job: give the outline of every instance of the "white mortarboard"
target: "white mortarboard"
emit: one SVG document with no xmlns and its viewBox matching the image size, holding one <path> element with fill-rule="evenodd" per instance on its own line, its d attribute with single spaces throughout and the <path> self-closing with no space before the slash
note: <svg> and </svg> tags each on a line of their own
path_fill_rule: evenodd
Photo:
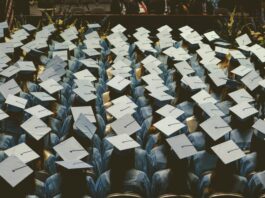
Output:
<svg viewBox="0 0 265 198">
<path fill-rule="evenodd" d="M 232 129 L 222 118 L 218 116 L 215 116 L 208 119 L 202 123 L 200 125 L 205 132 L 215 141 L 222 137 L 223 136 L 227 133 L 231 131 Z"/>
<path fill-rule="evenodd" d="M 121 91 L 127 87 L 131 82 L 128 80 L 124 78 L 119 76 L 116 76 L 110 80 L 107 84 L 109 86 L 119 91 Z"/>
<path fill-rule="evenodd" d="M 246 90 L 242 88 L 242 89 L 237 90 L 233 92 L 231 92 L 228 94 L 236 103 L 249 102 L 247 103 L 252 102 L 256 100 L 246 91 Z"/>
<path fill-rule="evenodd" d="M 77 120 L 80 115 L 81 114 L 85 115 L 85 116 L 90 122 L 95 123 L 96 123 L 95 114 L 94 116 L 93 110 L 91 106 L 80 106 L 76 107 L 71 107 L 72 114 L 74 119 L 74 121 L 78 121 Z"/>
<path fill-rule="evenodd" d="M 193 74 L 195 72 L 191 66 L 185 61 L 184 61 L 174 64 L 175 68 L 179 71 L 182 76 L 187 76 L 185 75 Z"/>
<path fill-rule="evenodd" d="M 81 113 L 75 123 L 76 127 L 87 137 L 88 137 L 91 141 L 97 129 L 95 125 L 91 122 L 87 118 L 83 113 Z"/>
<path fill-rule="evenodd" d="M 22 71 L 36 71 L 35 65 L 34 65 L 32 61 L 19 61 L 16 63 L 19 67 L 21 72 Z"/>
<path fill-rule="evenodd" d="M 9 78 L 14 75 L 18 73 L 20 70 L 20 68 L 14 65 L 13 65 L 11 66 L 10 66 L 1 72 L 0 74 L 5 77 Z"/>
<path fill-rule="evenodd" d="M 110 30 L 114 33 L 118 32 L 122 32 L 126 31 L 126 28 L 124 27 L 120 24 L 117 25 Z"/>
<path fill-rule="evenodd" d="M 21 125 L 22 128 L 36 140 L 38 141 L 40 140 L 47 134 L 51 131 L 51 128 L 46 125 L 42 120 L 34 116 L 33 116 L 30 118 Z"/>
<path fill-rule="evenodd" d="M 96 50 L 92 48 L 87 48 L 89 49 L 84 49 L 82 50 L 85 54 L 89 56 L 89 57 L 96 56 L 100 55 L 100 53 Z"/>
<path fill-rule="evenodd" d="M 5 64 L 9 62 L 10 60 L 11 62 L 11 58 L 7 55 L 4 53 L 0 55 L 0 64 Z"/>
<path fill-rule="evenodd" d="M 107 112 L 114 116 L 117 120 L 118 119 L 127 114 L 128 114 L 132 115 L 131 114 L 135 113 L 134 107 L 133 107 L 130 102 L 130 104 L 118 103 L 120 104 L 115 104 L 111 106 L 108 109 L 107 107 Z"/>
<path fill-rule="evenodd" d="M 160 92 L 153 92 L 149 94 L 151 96 L 156 99 L 160 101 L 166 101 L 174 99 L 175 98 L 170 95 L 164 92 L 158 91 Z"/>
<path fill-rule="evenodd" d="M 69 170 L 87 169 L 91 169 L 93 166 L 91 166 L 91 165 L 84 162 L 80 160 L 73 160 L 69 161 L 58 161 L 55 163 Z"/>
<path fill-rule="evenodd" d="M 28 31 L 32 31 L 36 30 L 36 27 L 30 24 L 25 24 L 27 25 L 24 25 L 21 27 Z"/>
<path fill-rule="evenodd" d="M 52 101 L 57 100 L 45 92 L 30 92 L 31 94 L 37 98 L 42 101 Z"/>
<path fill-rule="evenodd" d="M 152 93 L 156 92 L 161 93 L 163 93 L 165 91 L 169 90 L 169 89 L 166 85 L 162 84 L 159 82 L 157 83 L 150 84 L 147 86 L 145 86 L 145 89 Z"/>
<path fill-rule="evenodd" d="M 99 67 L 98 63 L 94 60 L 90 58 L 88 59 L 83 59 L 78 61 L 80 62 L 86 66 L 86 67 L 91 68 L 99 68 Z"/>
<path fill-rule="evenodd" d="M 84 80 L 74 79 L 75 84 L 80 88 L 86 88 L 88 91 L 93 92 L 91 91 L 96 91 L 96 89 L 91 81 L 87 80 Z"/>
<path fill-rule="evenodd" d="M 254 134 L 263 140 L 265 140 L 265 121 L 261 119 L 258 119 L 253 125 L 252 127 L 257 130 L 253 132 L 255 133 Z"/>
<path fill-rule="evenodd" d="M 231 56 L 235 59 L 245 59 L 246 57 L 245 56 L 241 51 L 237 50 L 230 50 L 230 52 Z"/>
<path fill-rule="evenodd" d="M 264 79 L 260 81 L 259 80 L 259 85 L 263 88 L 265 88 L 265 79 Z"/>
<path fill-rule="evenodd" d="M 39 84 L 42 88 L 46 90 L 49 94 L 52 94 L 59 91 L 63 89 L 63 86 L 62 86 L 53 79 L 49 79 Z"/>
<path fill-rule="evenodd" d="M 88 80 L 92 81 L 92 82 L 97 80 L 93 75 L 88 69 L 83 69 L 85 70 L 82 70 L 78 72 L 74 73 L 74 75 L 77 79 L 81 79 Z"/>
<path fill-rule="evenodd" d="M 101 26 L 101 25 L 97 23 L 93 23 L 91 24 L 87 24 L 88 28 L 92 28 L 90 29 L 96 28 L 100 28 Z"/>
<path fill-rule="evenodd" d="M 229 50 L 230 49 L 226 48 L 215 46 L 215 51 L 216 53 L 225 54 L 225 55 L 229 54 Z"/>
<path fill-rule="evenodd" d="M 134 109 L 135 108 L 137 108 L 137 106 L 128 96 L 124 95 L 122 96 L 121 96 L 111 101 L 112 103 L 116 105 L 117 104 L 123 104 L 127 106 L 129 106 Z"/>
<path fill-rule="evenodd" d="M 44 107 L 40 105 L 36 105 L 36 106 L 28 108 L 29 109 L 25 109 L 26 112 L 32 115 L 38 117 L 36 118 L 41 118 L 46 117 L 53 114 L 54 113 Z"/>
<path fill-rule="evenodd" d="M 221 73 L 220 71 L 224 71 L 222 69 L 217 66 L 219 65 L 213 64 L 207 64 L 202 66 L 204 67 L 211 73 L 218 73 L 216 72 Z"/>
<path fill-rule="evenodd" d="M 68 161 L 75 160 L 79 160 L 89 155 L 88 154 L 88 153 L 80 144 L 74 137 L 71 137 L 66 140 L 60 143 L 53 147 L 53 148 L 63 160 Z"/>
<path fill-rule="evenodd" d="M 0 91 L 2 95 L 6 98 L 9 94 L 14 95 L 20 92 L 21 91 L 22 91 L 21 89 L 14 79 L 12 79 L 8 81 L 0 86 Z"/>
<path fill-rule="evenodd" d="M 191 27 L 186 25 L 187 26 L 184 26 L 178 29 L 179 31 L 184 32 L 192 32 L 193 30 Z"/>
<path fill-rule="evenodd" d="M 17 186 L 20 183 L 25 179 L 31 174 L 33 173 L 33 170 L 24 163 L 18 158 L 15 156 L 11 156 L 7 158 L 0 163 L 0 176 L 6 181 L 13 187 Z"/>
<path fill-rule="evenodd" d="M 214 104 L 210 102 L 207 103 L 201 103 L 200 106 L 202 109 L 209 117 L 219 116 L 221 117 L 226 115 Z"/>
<path fill-rule="evenodd" d="M 24 109 L 27 103 L 27 100 L 23 98 L 19 97 L 9 94 L 6 99 L 5 103 L 19 108 Z"/>
<path fill-rule="evenodd" d="M 191 97 L 193 100 L 199 104 L 205 103 L 209 103 L 210 102 L 215 104 L 218 101 L 212 97 L 207 91 L 203 90 L 201 90 L 201 91 L 197 93 Z"/>
<path fill-rule="evenodd" d="M 180 160 L 181 159 L 182 159 L 195 155 L 197 152 L 196 148 L 194 146 L 185 134 L 181 134 L 173 137 L 165 139 L 176 154 Z"/>
<path fill-rule="evenodd" d="M 1 109 L 0 110 L 0 121 L 4 119 L 9 117 L 10 116 Z"/>
<path fill-rule="evenodd" d="M 60 77 L 60 76 L 55 70 L 53 67 L 51 67 L 46 69 L 37 77 L 40 79 L 42 79 L 40 80 L 44 82 L 51 79 L 52 79 L 57 82 L 61 80 Z M 63 67 L 62 70 L 64 70 Z"/>
<path fill-rule="evenodd" d="M 231 140 L 224 142 L 220 144 L 216 145 L 210 148 L 212 148 L 212 149 L 216 154 L 222 161 L 225 164 L 227 164 L 235 161 L 239 159 L 240 159 L 245 156 L 245 153 Z"/>
<path fill-rule="evenodd" d="M 258 73 L 254 70 L 250 72 L 240 80 L 249 88 L 250 92 L 251 91 L 255 90 L 259 85 L 259 81 L 263 80 Z"/>
<path fill-rule="evenodd" d="M 210 31 L 212 32 L 205 33 L 204 35 L 207 39 L 209 41 L 213 41 L 220 38 L 218 34 L 217 36 L 217 33 L 214 31 Z"/>
<path fill-rule="evenodd" d="M 243 119 L 247 118 L 256 114 L 257 113 L 258 113 L 257 109 L 248 103 L 246 102 L 242 102 L 244 103 L 240 103 L 228 109 L 231 111 L 240 118 Z"/>
<path fill-rule="evenodd" d="M 244 34 L 236 38 L 236 41 L 239 46 L 245 46 L 251 44 L 251 41 L 248 35 L 246 34 Z"/>
<path fill-rule="evenodd" d="M 169 116 L 167 117 L 166 117 L 155 123 L 154 126 L 158 129 L 164 134 L 168 137 L 169 136 L 176 132 L 185 126 L 185 125 L 173 117 Z"/>
<path fill-rule="evenodd" d="M 202 89 L 202 88 L 206 88 L 206 84 L 197 76 L 193 76 L 189 77 L 190 76 L 185 76 L 181 79 L 181 83 L 182 82 L 188 86 L 189 86 L 191 90 Z"/>
<path fill-rule="evenodd" d="M 166 105 L 157 110 L 156 113 L 157 113 L 165 117 L 170 116 L 174 118 L 178 118 L 180 116 L 185 112 L 171 105 L 167 104 Z"/>
<path fill-rule="evenodd" d="M 24 143 L 22 143 L 7 149 L 4 151 L 7 156 L 15 156 L 19 158 L 23 163 L 27 163 L 32 161 L 40 157 L 39 156 L 39 155 L 26 144 Z"/>
<path fill-rule="evenodd" d="M 210 73 L 209 76 L 212 80 L 214 84 L 218 87 L 222 86 L 226 84 L 228 78 L 227 77 L 222 70 L 216 70 L 219 72 Z"/>
<path fill-rule="evenodd" d="M 233 73 L 241 77 L 242 77 L 246 75 L 254 69 L 251 69 L 251 68 L 241 65 L 231 71 L 231 73 Z"/>
<path fill-rule="evenodd" d="M 140 129 L 141 129 L 140 125 L 137 122 L 130 114 L 127 114 L 122 117 L 111 123 L 111 128 L 115 131 L 117 135 L 125 133 L 129 135 L 131 135 L 133 134 Z"/>
<path fill-rule="evenodd" d="M 152 64 L 146 64 L 148 65 L 144 65 L 145 69 L 150 73 L 153 74 L 151 73 L 158 74 L 162 74 L 163 72 L 160 68 Z"/>
<path fill-rule="evenodd" d="M 156 74 L 147 74 L 149 75 L 142 76 L 142 80 L 144 80 L 147 84 L 151 84 L 160 82 L 162 85 L 164 81 L 163 80 L 163 79 Z"/>
<path fill-rule="evenodd" d="M 0 28 L 3 29 L 7 29 L 8 28 L 8 24 L 7 21 L 2 22 L 0 24 Z"/>
<path fill-rule="evenodd" d="M 120 151 L 123 151 L 136 148 L 141 146 L 133 139 L 127 134 L 125 133 L 122 134 L 110 137 L 107 137 L 106 140 L 108 141 L 116 148 Z"/>
<path fill-rule="evenodd" d="M 145 65 L 151 64 L 155 66 L 159 66 L 161 63 L 162 62 L 155 57 L 151 55 L 148 55 L 148 56 L 144 58 L 141 62 L 144 66 Z"/>
<path fill-rule="evenodd" d="M 78 96 L 79 96 L 86 102 L 92 101 L 92 100 L 96 99 L 97 96 L 95 94 L 85 87 L 80 87 L 73 90 Z"/>
<path fill-rule="evenodd" d="M 55 51 L 52 53 L 52 57 L 59 56 L 61 58 L 63 59 L 61 60 L 67 61 L 68 59 L 68 51 L 64 50 L 62 51 Z"/>
</svg>

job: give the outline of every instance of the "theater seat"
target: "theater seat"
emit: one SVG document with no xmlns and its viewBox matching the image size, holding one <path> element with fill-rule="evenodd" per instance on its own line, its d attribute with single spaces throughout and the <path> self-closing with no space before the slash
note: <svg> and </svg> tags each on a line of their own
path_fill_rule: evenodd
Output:
<svg viewBox="0 0 265 198">
<path fill-rule="evenodd" d="M 134 193 L 115 193 L 108 195 L 107 198 L 143 198 L 139 195 Z"/>
<path fill-rule="evenodd" d="M 161 198 L 192 198 L 192 196 L 190 195 L 179 195 L 169 194 L 165 194 L 158 197 Z"/>
<path fill-rule="evenodd" d="M 209 198 L 244 198 L 244 196 L 240 194 L 234 193 L 215 193 L 211 195 L 210 194 Z"/>
</svg>

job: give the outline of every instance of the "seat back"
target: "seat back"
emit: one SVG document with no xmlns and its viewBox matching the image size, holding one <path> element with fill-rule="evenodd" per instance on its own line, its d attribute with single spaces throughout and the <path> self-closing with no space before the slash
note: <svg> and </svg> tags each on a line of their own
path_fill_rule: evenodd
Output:
<svg viewBox="0 0 265 198">
<path fill-rule="evenodd" d="M 210 194 L 209 198 L 244 198 L 244 196 L 240 194 L 234 193 L 215 193 L 211 195 Z"/>
<path fill-rule="evenodd" d="M 169 194 L 165 194 L 158 197 L 161 198 L 192 198 L 192 196 L 190 195 L 181 195 Z"/>
<path fill-rule="evenodd" d="M 109 198 L 143 198 L 139 195 L 134 193 L 112 193 L 114 194 L 110 194 L 106 197 Z"/>
</svg>

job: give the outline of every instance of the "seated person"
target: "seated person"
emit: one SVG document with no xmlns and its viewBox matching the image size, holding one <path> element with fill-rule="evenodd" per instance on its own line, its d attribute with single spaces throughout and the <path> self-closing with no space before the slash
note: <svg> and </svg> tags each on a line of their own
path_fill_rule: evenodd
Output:
<svg viewBox="0 0 265 198">
<path fill-rule="evenodd" d="M 204 176 L 201 180 L 199 190 L 200 188 L 200 197 L 207 197 L 212 194 L 221 192 L 224 193 L 238 193 L 244 195 L 248 194 L 247 193 L 247 182 L 246 178 L 239 176 L 235 174 L 236 167 L 235 163 L 224 164 L 221 160 L 218 160 L 216 167 L 213 172 Z"/>
<path fill-rule="evenodd" d="M 110 169 L 101 175 L 98 179 L 96 183 L 96 197 L 101 198 L 107 197 L 107 195 L 113 193 L 117 193 L 130 192 L 138 194 L 144 197 L 150 197 L 149 194 L 150 183 L 148 178 L 144 172 L 135 169 L 135 153 L 134 146 L 131 147 L 130 144 L 124 145 L 124 148 L 122 150 L 118 150 L 117 145 L 115 145 L 118 141 L 122 141 L 120 144 L 124 141 L 129 141 L 138 145 L 135 141 L 128 136 L 124 137 L 127 139 L 119 138 L 124 135 L 114 136 L 109 138 L 110 141 L 115 147 L 112 152 L 111 157 L 109 164 Z"/>
<path fill-rule="evenodd" d="M 186 159 L 179 159 L 176 155 L 173 150 L 168 150 L 167 154 L 168 162 L 168 168 L 164 170 L 157 171 L 153 176 L 152 178 L 152 182 L 151 193 L 152 197 L 157 197 L 164 194 L 170 193 L 180 195 L 189 194 L 195 197 L 196 195 L 199 181 L 198 177 L 191 173 L 188 169 L 188 160 Z"/>
</svg>

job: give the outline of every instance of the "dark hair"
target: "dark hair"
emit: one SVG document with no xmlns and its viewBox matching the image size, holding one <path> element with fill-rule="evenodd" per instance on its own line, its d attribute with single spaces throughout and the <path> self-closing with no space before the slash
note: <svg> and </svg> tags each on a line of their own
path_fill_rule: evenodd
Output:
<svg viewBox="0 0 265 198">
<path fill-rule="evenodd" d="M 256 166 L 255 170 L 257 171 L 261 171 L 265 170 L 265 160 L 264 155 L 265 145 L 265 141 L 260 138 L 259 138 L 254 134 L 253 133 L 251 141 L 250 150 L 251 152 L 255 152 L 257 153 Z"/>
<path fill-rule="evenodd" d="M 111 158 L 109 163 L 110 173 L 110 177 L 111 193 L 123 192 L 123 185 L 126 174 L 130 169 L 134 168 L 135 156 L 135 151 L 136 150 L 132 149 L 125 151 L 123 151 L 121 152 L 116 149 L 114 149 L 111 155 Z"/>
<path fill-rule="evenodd" d="M 168 188 L 168 192 L 175 194 L 185 194 L 190 193 L 191 190 L 189 186 L 188 169 L 188 161 L 189 160 L 185 159 L 180 160 L 173 151 L 169 151 L 168 158 L 168 167 L 170 170 L 168 178 L 169 183 Z"/>
<path fill-rule="evenodd" d="M 226 165 L 220 160 L 218 160 L 216 166 L 215 170 L 212 173 L 210 179 L 209 191 L 210 193 L 221 192 L 231 192 L 233 185 L 235 181 L 235 167 L 236 169 L 235 163 L 226 164 Z"/>
<path fill-rule="evenodd" d="M 61 172 L 62 179 L 61 182 L 61 197 L 64 198 L 71 198 L 73 197 L 80 198 L 87 194 L 89 194 L 89 190 L 87 186 L 86 178 L 86 174 L 81 170 L 77 170 L 71 171 L 62 169 Z"/>
</svg>

